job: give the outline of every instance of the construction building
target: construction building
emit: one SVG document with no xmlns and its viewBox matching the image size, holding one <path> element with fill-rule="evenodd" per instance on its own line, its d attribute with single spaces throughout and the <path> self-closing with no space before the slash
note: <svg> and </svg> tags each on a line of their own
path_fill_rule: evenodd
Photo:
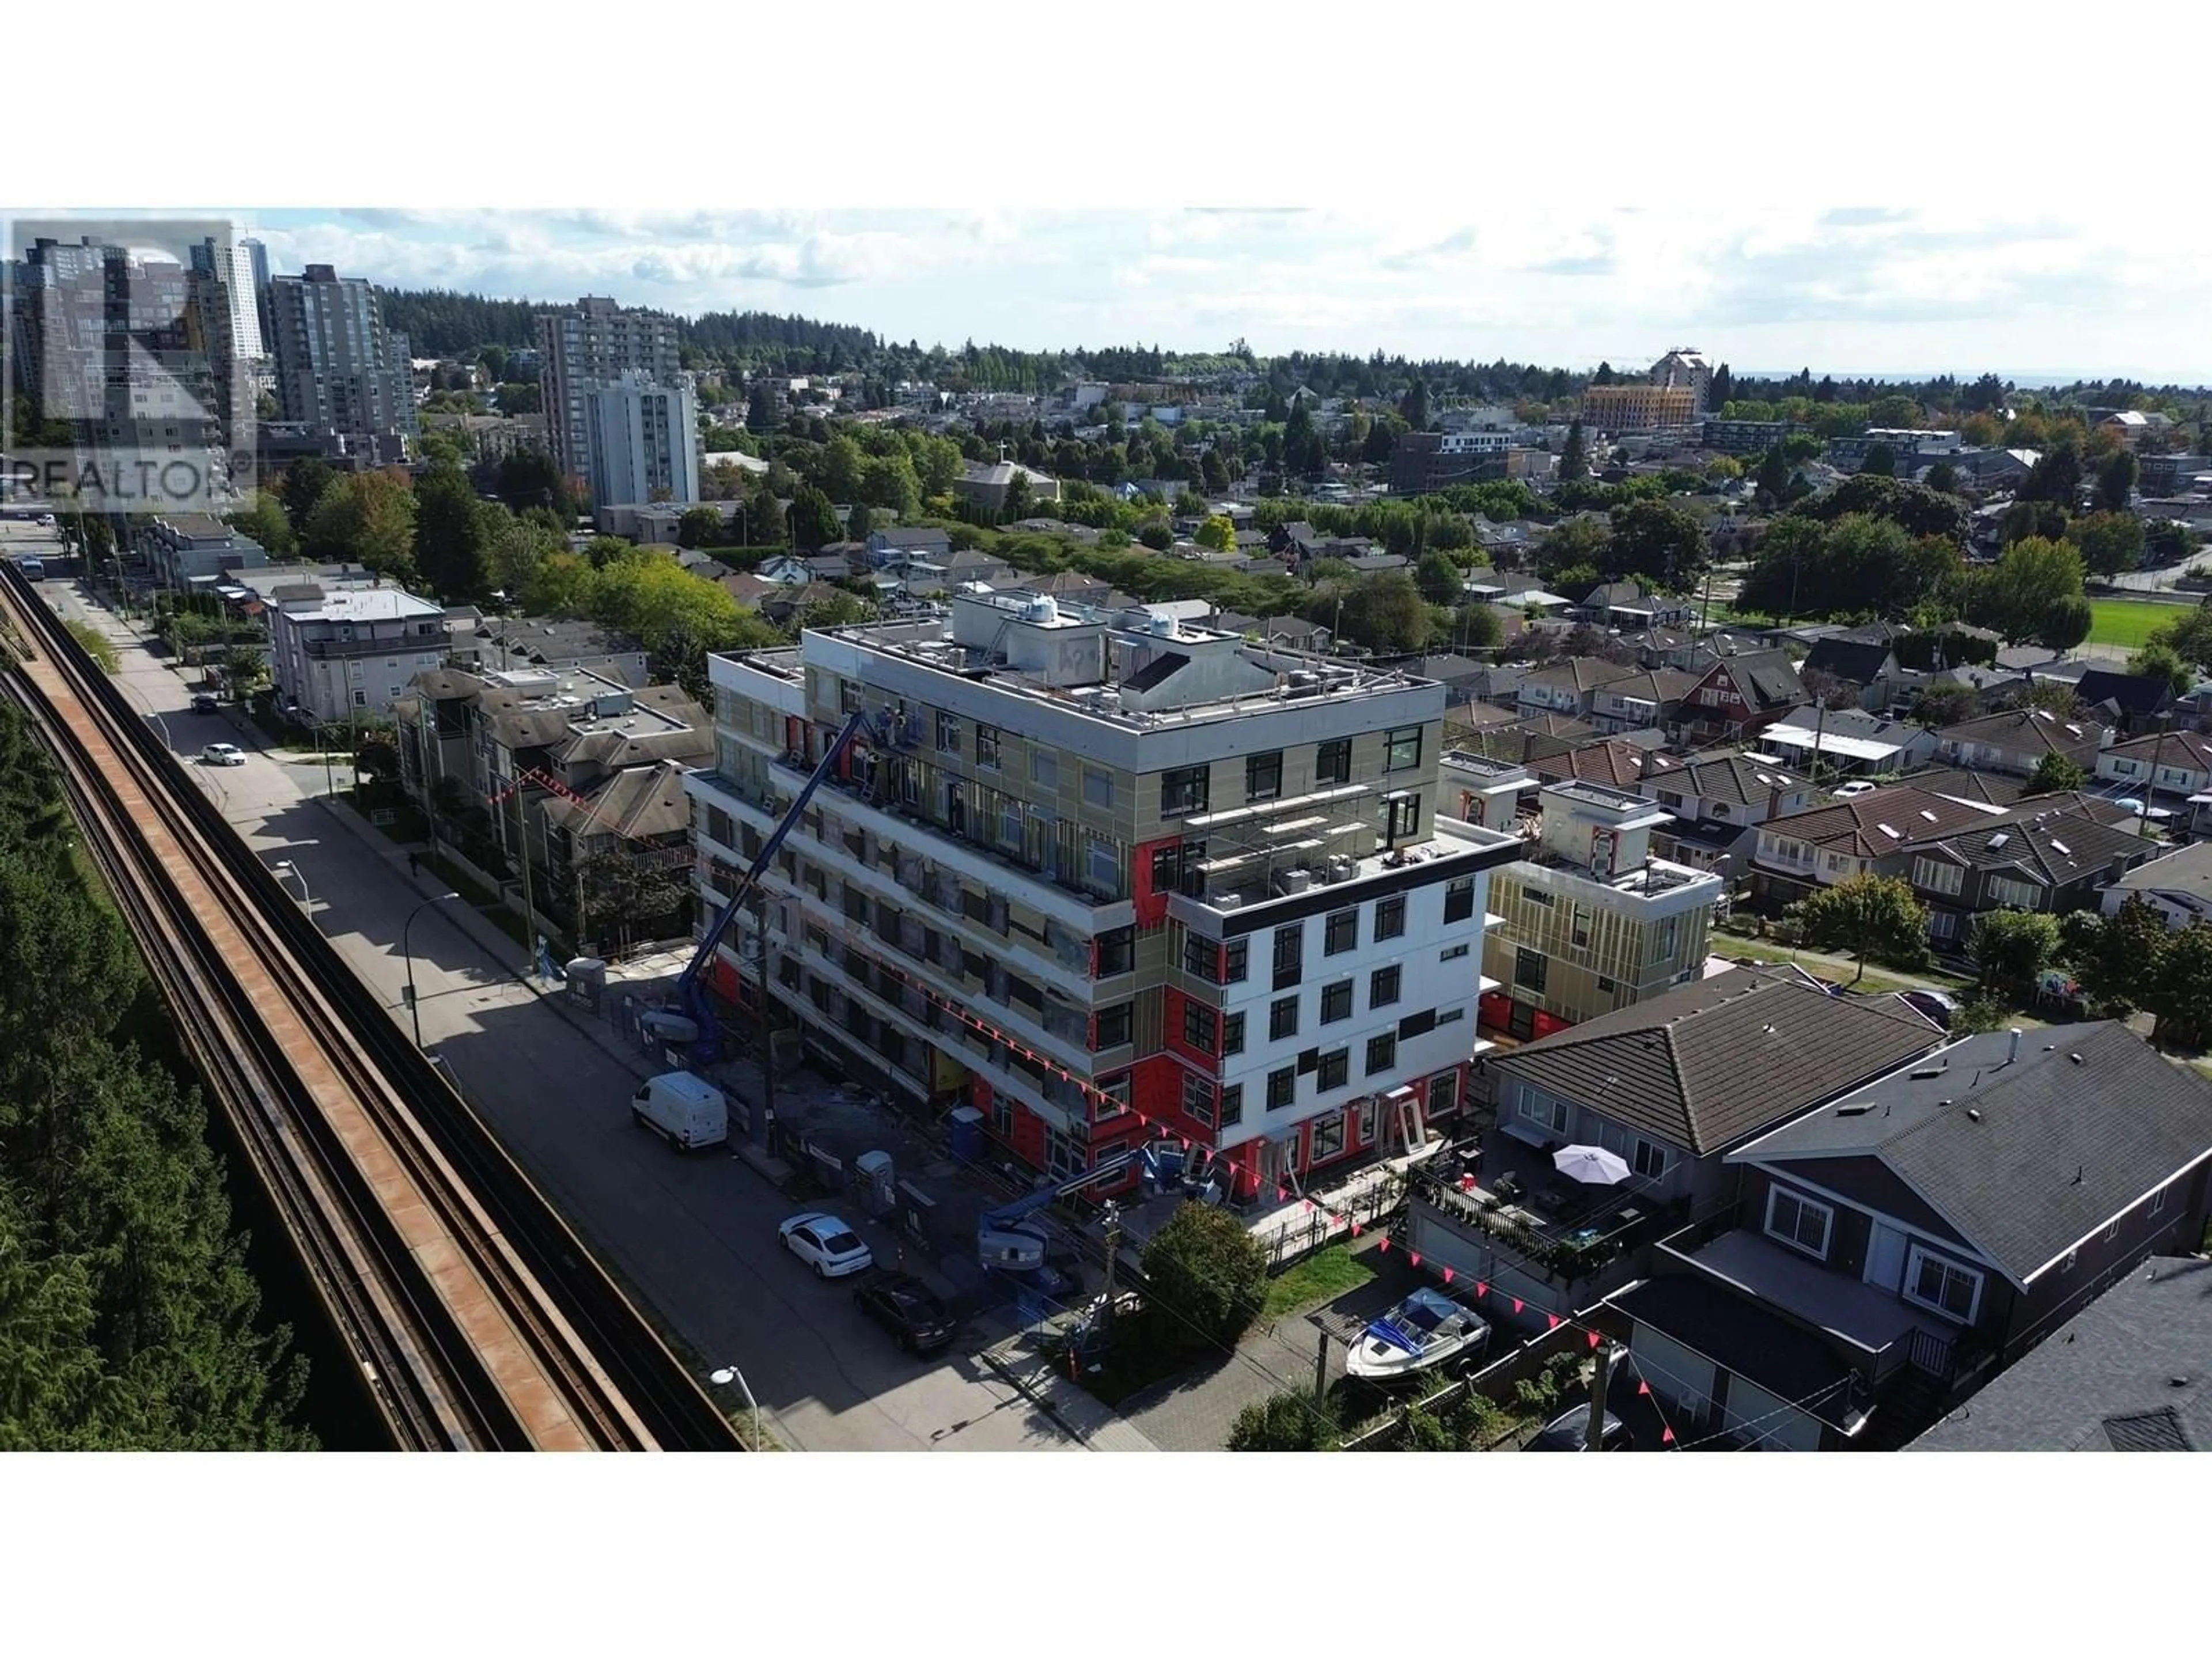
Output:
<svg viewBox="0 0 2212 1659">
<path fill-rule="evenodd" d="M 1694 423 L 1698 412 L 1696 391 L 1689 386 L 1632 382 L 1587 387 L 1582 395 L 1581 416 L 1586 428 L 1608 434 L 1686 427 Z"/>
<path fill-rule="evenodd" d="M 1438 810 L 1443 690 L 1437 683 L 1264 646 L 1170 618 L 1066 605 L 1045 596 L 959 591 L 942 617 L 807 632 L 799 647 L 713 658 L 716 766 L 690 776 L 702 911 L 716 914 L 848 716 L 870 724 L 801 820 L 711 969 L 720 998 L 757 1010 L 763 981 L 807 1041 L 842 1069 L 941 1109 L 972 1104 L 998 1146 L 1064 1178 L 1130 1141 L 1168 1132 L 1229 1161 L 1239 1196 L 1423 1135 L 1468 1099 L 1490 872 L 1521 852 L 1514 837 L 1456 822 Z"/>
</svg>

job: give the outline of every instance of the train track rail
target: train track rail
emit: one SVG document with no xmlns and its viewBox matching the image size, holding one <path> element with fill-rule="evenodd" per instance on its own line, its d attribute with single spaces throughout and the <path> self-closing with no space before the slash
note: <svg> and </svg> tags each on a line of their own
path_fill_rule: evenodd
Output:
<svg viewBox="0 0 2212 1659">
<path fill-rule="evenodd" d="M 729 1423 L 466 1103 L 345 964 L 17 571 L 0 565 L 0 623 L 7 684 L 54 755 L 94 859 L 136 936 L 181 1036 L 274 1204 L 332 1321 L 352 1350 L 394 1444 L 407 1449 L 738 1449 Z"/>
</svg>

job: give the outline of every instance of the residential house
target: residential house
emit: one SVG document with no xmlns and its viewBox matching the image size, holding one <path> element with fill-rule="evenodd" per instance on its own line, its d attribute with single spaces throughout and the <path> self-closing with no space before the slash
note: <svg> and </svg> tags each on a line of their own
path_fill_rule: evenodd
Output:
<svg viewBox="0 0 2212 1659">
<path fill-rule="evenodd" d="M 1899 702 L 1914 678 L 1900 664 L 1888 639 L 1854 637 L 1856 631 L 1820 639 L 1800 667 L 1800 679 L 1809 688 L 1823 688 L 1832 684 L 1854 688 L 1861 708 L 1869 711 L 1886 708 Z"/>
<path fill-rule="evenodd" d="M 879 566 L 915 558 L 941 561 L 949 557 L 953 551 L 950 534 L 945 531 L 929 528 L 892 528 L 872 531 L 866 544 L 871 559 Z"/>
<path fill-rule="evenodd" d="M 1635 652 L 1639 664 L 1645 668 L 1667 668 L 1688 672 L 1702 671 L 1717 653 L 1711 652 L 1689 630 L 1665 628 L 1654 628 L 1623 632 L 1620 643 Z"/>
<path fill-rule="evenodd" d="M 1695 1232 L 1662 1249 L 1662 1275 L 1612 1301 L 1637 1321 L 1628 1342 L 1682 1438 L 1729 1433 L 1772 1450 L 1903 1445 L 1973 1389 L 2047 1340 L 2081 1309 L 2152 1257 L 2195 1248 L 2205 1224 L 2212 1154 L 2212 1083 L 2167 1060 L 2117 1021 L 2040 1030 L 1986 1032 L 1893 1061 L 1885 1074 L 1724 1154 L 1741 1176 L 1734 1228 L 1700 1243 Z M 1643 1301 L 1640 1294 L 1678 1279 L 1689 1281 Z M 1825 1361 L 1808 1356 L 1808 1339 L 1826 1349 Z"/>
<path fill-rule="evenodd" d="M 1657 857 L 1650 835 L 1668 816 L 1640 796 L 1590 782 L 1545 783 L 1538 790 L 1538 832 L 1524 858 L 1492 872 L 1489 904 L 1496 920 L 1486 932 L 1483 974 L 1498 988 L 1483 997 L 1483 1019 L 1519 1037 L 1533 1036 L 1537 1013 L 1569 1024 L 1602 1016 L 1696 978 L 1706 957 L 1711 919 L 1724 887 L 1717 877 Z M 1446 788 L 1462 779 L 1479 785 L 1491 800 L 1511 800 L 1534 780 L 1472 770 L 1448 754 L 1443 767 Z"/>
<path fill-rule="evenodd" d="M 1946 765 L 2008 773 L 2025 777 L 2033 774 L 2046 754 L 2057 753 L 2075 762 L 2087 773 L 2098 770 L 2101 753 L 2115 736 L 2109 727 L 2082 716 L 2058 716 L 2041 708 L 2028 708 L 1981 716 L 1938 730 L 1936 757 Z"/>
<path fill-rule="evenodd" d="M 2212 1262 L 2202 1255 L 2152 1255 L 2130 1269 L 2000 1376 L 1975 1391 L 1904 1449 L 1942 1452 L 2212 1451 L 2212 1373 L 2204 1362 L 2212 1352 Z"/>
<path fill-rule="evenodd" d="M 718 583 L 736 599 L 741 609 L 757 611 L 765 598 L 782 591 L 779 584 L 764 580 L 748 572 L 735 572 L 718 578 Z"/>
<path fill-rule="evenodd" d="M 1522 680 L 1537 671 L 1538 665 L 1525 662 L 1486 665 L 1483 674 L 1473 679 L 1466 688 L 1468 695 L 1517 714 L 1519 704 L 1518 692 Z"/>
<path fill-rule="evenodd" d="M 1939 1029 L 1898 1000 L 1832 998 L 1794 969 L 1766 967 L 1733 969 L 1486 1057 L 1499 1132 L 1486 1139 L 1479 1194 L 1511 1206 L 1516 1213 L 1502 1218 L 1417 1198 L 1409 1214 L 1409 1244 L 1440 1267 L 1485 1282 L 1545 1314 L 1586 1306 L 1571 1280 L 1588 1273 L 1548 1273 L 1531 1263 L 1526 1237 L 1534 1231 L 1551 1243 L 1595 1244 L 1595 1257 L 1616 1256 L 1615 1283 L 1642 1267 L 1656 1242 L 1686 1225 L 1726 1217 L 1741 1177 L 1724 1163 L 1729 1152 L 1796 1116 L 1927 1054 L 1942 1040 Z M 1566 1145 L 1601 1146 L 1629 1164 L 1631 1177 L 1610 1188 L 1577 1187 L 1556 1176 L 1550 1154 Z"/>
<path fill-rule="evenodd" d="M 1582 720 L 1591 720 L 1599 688 L 1616 682 L 1638 678 L 1638 671 L 1598 657 L 1577 657 L 1559 659 L 1524 675 L 1516 690 L 1516 705 L 1525 717 L 1546 713 L 1567 714 Z"/>
<path fill-rule="evenodd" d="M 1599 731 L 1609 732 L 1670 729 L 1677 721 L 1683 700 L 1698 683 L 1698 675 L 1673 668 L 1646 669 L 1628 678 L 1613 680 L 1597 688 L 1589 716 Z"/>
<path fill-rule="evenodd" d="M 965 463 L 962 475 L 952 481 L 953 494 L 994 514 L 1004 511 L 1009 493 L 1017 478 L 1025 483 L 1031 502 L 1057 502 L 1062 495 L 1059 479 L 1009 461 L 1002 460 L 994 463 Z"/>
<path fill-rule="evenodd" d="M 542 617 L 485 618 L 471 638 L 453 641 L 450 654 L 459 665 L 477 671 L 546 669 L 562 672 L 589 669 L 611 677 L 633 688 L 643 687 L 649 678 L 647 654 L 638 640 L 587 621 Z"/>
<path fill-rule="evenodd" d="M 265 614 L 270 624 L 270 659 L 276 689 L 285 706 L 314 722 L 345 722 L 359 711 L 386 711 L 416 674 L 436 667 L 444 659 L 449 644 L 441 606 L 395 587 L 374 585 L 333 587 L 310 583 L 277 589 Z"/>
<path fill-rule="evenodd" d="M 1261 625 L 1262 636 L 1267 643 L 1292 649 L 1326 654 L 1334 644 L 1334 635 L 1328 628 L 1294 616 L 1284 616 L 1266 619 Z"/>
<path fill-rule="evenodd" d="M 1633 580 L 1599 583 L 1577 602 L 1571 614 L 1596 626 L 1639 630 L 1654 627 L 1690 626 L 1698 619 L 1696 606 L 1684 599 L 1650 592 Z"/>
<path fill-rule="evenodd" d="M 2000 815 L 1983 807 L 1899 785 L 1768 819 L 1759 829 L 1751 861 L 1751 901 L 1764 909 L 1777 910 L 1850 877 L 1876 872 L 1876 865 L 1908 847 L 1989 823 Z"/>
<path fill-rule="evenodd" d="M 1431 680 L 1445 685 L 1449 696 L 1455 697 L 1472 695 L 1475 688 L 1486 683 L 1490 672 L 1490 665 L 1462 656 L 1448 654 L 1418 659 L 1405 664 L 1407 672 L 1420 678 Z"/>
<path fill-rule="evenodd" d="M 2127 787 L 2130 792 L 2146 800 L 2156 793 L 2187 797 L 2212 790 L 2212 738 L 2193 732 L 2162 732 L 2112 744 L 2094 757 L 2094 773 L 2099 781 Z"/>
<path fill-rule="evenodd" d="M 1109 583 L 1071 569 L 1025 580 L 1013 591 L 1051 598 L 1061 604 L 1096 606 L 1105 603 L 1112 591 Z"/>
<path fill-rule="evenodd" d="M 1484 754 L 1517 763 L 1534 763 L 1570 752 L 1597 737 L 1594 727 L 1569 715 L 1546 714 L 1482 729 L 1476 734 L 1474 745 Z"/>
<path fill-rule="evenodd" d="M 826 582 L 811 581 L 797 586 L 781 586 L 761 601 L 760 611 L 764 619 L 783 627 L 808 612 L 854 597 L 842 589 Z"/>
<path fill-rule="evenodd" d="M 1648 762 L 1636 788 L 1667 810 L 1672 821 L 1654 831 L 1653 844 L 1661 856 L 1734 880 L 1746 872 L 1759 823 L 1802 811 L 1813 803 L 1816 792 L 1808 779 L 1784 767 L 1778 759 L 1764 754 L 1729 752 L 1692 756 L 1679 762 L 1659 756 Z"/>
<path fill-rule="evenodd" d="M 1905 772 L 1934 758 L 1939 746 L 1936 732 L 1914 723 L 1882 719 L 1857 708 L 1801 709 L 1790 718 L 1768 726 L 1758 737 L 1761 749 L 1775 752 L 1790 763 L 1829 776 L 1869 776 Z"/>
<path fill-rule="evenodd" d="M 2201 841 L 2139 862 L 2103 889 L 2100 906 L 2105 915 L 2113 915 L 2130 898 L 2139 898 L 2156 909 L 2172 930 L 2212 923 L 2212 842 Z"/>
<path fill-rule="evenodd" d="M 1403 555 L 1373 550 L 1349 556 L 1343 561 L 1357 574 L 1365 575 L 1407 569 L 1412 562 Z"/>
<path fill-rule="evenodd" d="M 756 574 L 764 580 L 781 586 L 797 586 L 817 578 L 805 556 L 797 553 L 785 553 L 763 561 L 756 568 Z"/>
<path fill-rule="evenodd" d="M 2081 711 L 2103 718 L 2125 735 L 2135 736 L 2154 731 L 2175 702 L 2171 684 L 2163 675 L 2129 673 L 2094 667 L 2081 676 L 2077 689 Z"/>
<path fill-rule="evenodd" d="M 1687 740 L 1702 747 L 1752 737 L 1806 701 L 1806 695 L 1796 669 L 1787 654 L 1778 648 L 1728 655 L 1707 666 L 1683 702 L 1680 718 Z"/>
<path fill-rule="evenodd" d="M 1875 861 L 1876 872 L 1904 878 L 1929 912 L 1931 941 L 1938 950 L 1959 951 L 1967 944 L 1973 917 L 1991 910 L 2013 909 L 2056 915 L 2096 906 L 2106 885 L 2153 858 L 2159 846 L 2124 825 L 2105 825 L 2078 811 L 2043 808 L 2031 802 L 1951 834 L 1920 838 Z"/>
<path fill-rule="evenodd" d="M 170 591 L 204 590 L 240 571 L 268 567 L 267 551 L 258 542 L 216 518 L 203 513 L 151 516 L 137 524 L 132 549 L 146 560 L 155 585 Z"/>
<path fill-rule="evenodd" d="M 1548 783 L 1571 781 L 1597 784 L 1633 793 L 1651 762 L 1650 751 L 1622 738 L 1612 737 L 1580 744 L 1559 752 L 1531 756 L 1528 763 L 1539 778 Z"/>
</svg>

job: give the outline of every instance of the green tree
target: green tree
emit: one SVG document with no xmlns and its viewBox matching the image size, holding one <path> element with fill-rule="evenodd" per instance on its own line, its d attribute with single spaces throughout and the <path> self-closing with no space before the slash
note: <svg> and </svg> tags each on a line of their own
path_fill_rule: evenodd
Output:
<svg viewBox="0 0 2212 1659">
<path fill-rule="evenodd" d="M 1174 538 L 1172 528 L 1164 521 L 1155 520 L 1144 524 L 1138 532 L 1138 539 L 1144 546 L 1157 550 L 1164 550 L 1173 545 Z"/>
<path fill-rule="evenodd" d="M 2124 448 L 2117 451 L 2099 467 L 2097 477 L 2097 505 L 2102 511 L 2118 514 L 2129 510 L 2139 474 L 2139 466 L 2134 453 Z"/>
<path fill-rule="evenodd" d="M 2124 1017 L 2136 1008 L 2147 1006 L 2157 986 L 2160 959 L 2168 939 L 2168 930 L 2158 909 L 2138 895 L 2130 895 L 2110 918 L 2092 911 L 2073 912 L 2061 919 L 2059 957 L 2071 970 L 2094 1008 L 2105 1016 Z"/>
<path fill-rule="evenodd" d="M 569 551 L 554 551 L 541 559 L 515 595 L 525 614 L 578 619 L 590 616 L 599 575 L 587 559 Z"/>
<path fill-rule="evenodd" d="M 1465 575 L 1459 565 L 1444 553 L 1438 551 L 1424 552 L 1416 564 L 1414 580 L 1421 596 L 1431 605 L 1457 605 L 1464 597 Z"/>
<path fill-rule="evenodd" d="M 872 511 L 864 503 L 855 503 L 853 507 L 847 526 L 846 533 L 848 539 L 864 543 L 873 532 Z"/>
<path fill-rule="evenodd" d="M 66 623 L 66 630 L 85 651 L 100 670 L 111 677 L 119 674 L 121 668 L 119 655 L 112 641 L 101 631 L 86 621 L 72 619 Z"/>
<path fill-rule="evenodd" d="M 1538 573 L 1547 583 L 1565 583 L 1566 573 L 1585 569 L 1592 573 L 1591 584 L 1600 579 L 1595 573 L 1615 567 L 1611 549 L 1612 533 L 1605 521 L 1593 518 L 1575 518 L 1558 526 L 1536 544 L 1534 553 Z"/>
<path fill-rule="evenodd" d="M 2134 675 L 2164 677 L 2173 696 L 2179 697 L 2186 694 L 2196 681 L 2196 674 L 2168 641 L 2154 638 L 2128 660 L 2127 672 Z"/>
<path fill-rule="evenodd" d="M 222 665 L 225 679 L 234 699 L 244 699 L 269 678 L 270 667 L 268 657 L 259 646 L 241 645 L 232 647 L 222 655 Z"/>
<path fill-rule="evenodd" d="M 459 465 L 442 459 L 428 467 L 416 489 L 415 562 L 422 577 L 438 597 L 449 603 L 477 602 L 487 597 L 493 585 L 487 555 L 487 524 L 475 490 Z"/>
<path fill-rule="evenodd" d="M 1870 476 L 1894 477 L 1896 472 L 1896 459 L 1894 450 L 1887 443 L 1877 442 L 1869 446 L 1860 468 L 1861 473 Z"/>
<path fill-rule="evenodd" d="M 1979 985 L 1985 989 L 2021 990 L 2032 985 L 2040 973 L 2058 957 L 2061 929 L 2057 917 L 2028 911 L 1996 910 L 1976 916 L 1968 937 L 1968 953 L 1976 964 Z"/>
<path fill-rule="evenodd" d="M 767 489 L 760 489 L 748 497 L 745 505 L 745 538 L 747 544 L 757 547 L 773 547 L 788 544 L 785 510 L 781 501 Z"/>
<path fill-rule="evenodd" d="M 380 781 L 398 781 L 402 775 L 401 760 L 397 741 L 389 732 L 373 732 L 363 738 L 357 746 L 355 757 L 356 770 Z"/>
<path fill-rule="evenodd" d="M 296 538 L 304 537 L 309 518 L 337 475 L 326 464 L 310 456 L 292 463 L 287 469 L 279 485 L 279 493 L 285 514 Z"/>
<path fill-rule="evenodd" d="M 1607 558 L 1618 574 L 1635 576 L 1669 592 L 1683 592 L 1693 588 L 1709 558 L 1709 548 L 1704 527 L 1696 517 L 1663 501 L 1645 499 L 1614 508 L 1609 515 L 1611 535 Z"/>
<path fill-rule="evenodd" d="M 312 561 L 357 563 L 379 575 L 409 586 L 418 579 L 415 562 L 415 497 L 405 483 L 387 471 L 343 474 L 333 479 L 310 515 L 302 538 L 303 552 Z"/>
<path fill-rule="evenodd" d="M 1798 432 L 1787 434 L 1781 442 L 1780 450 L 1784 461 L 1791 466 L 1796 466 L 1818 459 L 1826 452 L 1827 443 L 1824 438 L 1811 433 Z"/>
<path fill-rule="evenodd" d="M 2087 784 L 2087 774 L 2080 764 L 2064 753 L 2055 750 L 2046 752 L 2039 760 L 2030 777 L 2028 793 L 2068 793 L 2081 790 Z"/>
<path fill-rule="evenodd" d="M 2082 596 L 2083 568 L 2080 550 L 2066 543 L 2030 537 L 2010 545 L 1976 586 L 1968 612 L 1972 620 L 1994 629 L 2010 644 L 2036 639 L 2049 628 L 2056 607 Z"/>
<path fill-rule="evenodd" d="M 1231 1350 L 1256 1316 L 1266 1297 L 1267 1264 L 1264 1252 L 1240 1218 L 1217 1207 L 1186 1200 L 1144 1246 L 1140 1259 L 1142 1270 L 1163 1318 L 1158 1334 L 1164 1346 Z"/>
<path fill-rule="evenodd" d="M 1978 700 L 1972 688 L 1954 681 L 1939 680 L 1924 686 L 1916 693 L 1911 708 L 1911 718 L 1920 725 L 1931 728 L 1939 728 L 1963 721 L 1977 711 Z"/>
<path fill-rule="evenodd" d="M 1922 481 L 1929 489 L 1940 494 L 1956 495 L 1959 486 L 1959 476 L 1955 467 L 1948 461 L 1937 461 L 1928 469 Z"/>
<path fill-rule="evenodd" d="M 2051 503 L 2064 510 L 2071 510 L 2079 501 L 2082 465 L 2080 447 L 2072 437 L 2063 438 L 2045 449 L 2016 492 L 2018 501 Z"/>
<path fill-rule="evenodd" d="M 2094 625 L 2094 611 L 2087 599 L 2078 594 L 2059 599 L 2046 614 L 2042 627 L 2033 635 L 2035 643 L 2057 654 L 2069 652 L 2087 638 Z"/>
<path fill-rule="evenodd" d="M 1032 487 L 1024 473 L 1018 471 L 1009 479 L 1000 508 L 1001 521 L 1008 523 L 1017 523 L 1030 516 L 1032 510 Z"/>
<path fill-rule="evenodd" d="M 1218 551 L 1226 552 L 1235 548 L 1237 533 L 1233 521 L 1226 515 L 1216 514 L 1206 517 L 1194 534 L 1194 540 L 1199 546 Z"/>
<path fill-rule="evenodd" d="M 276 494 L 264 489 L 255 491 L 245 510 L 229 515 L 226 522 L 263 547 L 272 562 L 281 562 L 289 558 L 298 545 L 292 525 Z"/>
<path fill-rule="evenodd" d="M 1869 874 L 1852 877 L 1820 890 L 1791 908 L 1807 945 L 1814 949 L 1841 951 L 1853 956 L 1858 966 L 1852 984 L 1861 978 L 1870 957 L 1898 967 L 1917 967 L 1926 959 L 1930 917 L 1904 879 Z"/>
<path fill-rule="evenodd" d="M 746 429 L 757 434 L 774 431 L 776 422 L 775 397 L 765 380 L 755 380 L 750 393 L 745 423 Z"/>
<path fill-rule="evenodd" d="M 2188 1048 L 2203 1048 L 2212 1036 L 2212 930 L 2197 926 L 2170 934 L 2161 945 L 2156 971 L 2145 1001 L 2157 1018 L 2157 1035 L 2164 1043 Z"/>
<path fill-rule="evenodd" d="M 1481 603 L 1462 605 L 1456 613 L 1453 635 L 1455 648 L 1461 651 L 1486 651 L 1496 648 L 1504 643 L 1504 621 L 1497 606 Z"/>
<path fill-rule="evenodd" d="M 539 449 L 522 449 L 502 457 L 496 471 L 494 492 L 512 512 L 520 515 L 533 507 L 546 507 L 566 520 L 574 515 L 574 505 L 569 497 L 567 483 L 552 458 Z"/>
<path fill-rule="evenodd" d="M 1225 1449 L 1233 1452 L 1310 1452 L 1334 1449 L 1343 1432 L 1334 1406 L 1302 1391 L 1287 1390 L 1243 1407 L 1232 1424 Z"/>
<path fill-rule="evenodd" d="M 727 526 L 722 513 L 714 507 L 704 505 L 688 508 L 679 518 L 677 528 L 677 544 L 685 550 L 696 550 L 720 544 L 725 539 Z"/>
<path fill-rule="evenodd" d="M 2143 524 L 2134 514 L 2124 511 L 2103 511 L 2071 521 L 2065 529 L 2065 538 L 2080 550 L 2087 569 L 2106 578 L 2141 568 L 2147 542 Z"/>
<path fill-rule="evenodd" d="M 812 552 L 840 538 L 842 528 L 829 495 L 811 485 L 801 485 L 793 501 L 788 514 L 789 531 L 793 545 Z"/>
<path fill-rule="evenodd" d="M 1571 421 L 1559 468 L 1559 476 L 1562 482 L 1571 483 L 1588 478 L 1589 472 L 1587 443 L 1581 418 L 1577 416 Z"/>
<path fill-rule="evenodd" d="M 1308 619 L 1332 629 L 1340 639 L 1360 644 L 1380 656 L 1418 652 L 1427 646 L 1432 627 L 1428 608 L 1413 580 L 1401 570 L 1318 583 L 1306 612 Z"/>
<path fill-rule="evenodd" d="M 1428 431 L 1430 425 L 1430 408 L 1428 390 L 1424 380 L 1417 376 L 1412 381 L 1401 404 L 1400 411 L 1410 430 L 1419 432 Z"/>
<path fill-rule="evenodd" d="M 491 503 L 482 507 L 487 528 L 485 562 L 495 590 L 511 598 L 522 592 L 546 556 L 566 550 L 566 538 L 558 531 L 534 520 L 519 518 L 501 504 Z"/>
</svg>

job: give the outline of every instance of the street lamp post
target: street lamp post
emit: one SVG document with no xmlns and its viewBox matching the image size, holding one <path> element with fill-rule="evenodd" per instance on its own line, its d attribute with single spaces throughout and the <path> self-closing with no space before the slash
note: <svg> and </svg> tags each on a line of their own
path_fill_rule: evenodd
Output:
<svg viewBox="0 0 2212 1659">
<path fill-rule="evenodd" d="M 717 1387 L 727 1387 L 734 1383 L 742 1392 L 750 1411 L 753 1427 L 753 1449 L 758 1450 L 764 1443 L 758 1404 L 741 1371 L 736 1366 L 725 1366 L 710 1373 L 709 1381 Z"/>
<path fill-rule="evenodd" d="M 410 935 L 413 924 L 423 909 L 442 902 L 457 899 L 460 896 L 457 892 L 449 891 L 425 899 L 413 908 L 403 927 L 403 952 L 406 970 L 405 997 L 412 1018 L 414 1039 L 418 1049 L 422 1048 L 418 999 L 413 975 Z"/>
<path fill-rule="evenodd" d="M 312 894 L 303 872 L 291 860 L 280 860 L 276 862 L 273 867 L 281 875 L 288 875 L 298 881 L 301 890 L 303 907 L 311 912 L 313 904 Z"/>
</svg>

